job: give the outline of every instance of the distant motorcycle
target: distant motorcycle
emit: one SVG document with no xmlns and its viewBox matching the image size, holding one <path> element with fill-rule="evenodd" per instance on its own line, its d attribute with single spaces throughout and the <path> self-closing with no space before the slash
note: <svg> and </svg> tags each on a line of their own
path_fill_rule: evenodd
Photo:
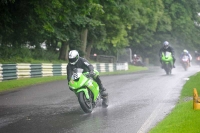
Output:
<svg viewBox="0 0 200 133">
<path fill-rule="evenodd" d="M 181 60 L 181 63 L 185 71 L 187 71 L 189 67 L 189 57 L 185 55 L 184 55 Z"/>
<path fill-rule="evenodd" d="M 199 66 L 200 64 L 200 56 L 196 57 L 196 62 Z"/>
<path fill-rule="evenodd" d="M 132 64 L 135 66 L 143 66 L 144 68 L 144 63 L 142 62 L 140 58 L 135 58 L 132 60 Z"/>
<path fill-rule="evenodd" d="M 165 51 L 167 52 L 162 52 L 162 56 L 161 59 L 163 64 L 163 68 L 168 76 L 169 75 L 172 73 L 173 63 L 173 58 L 171 52 L 169 52 Z"/>
<path fill-rule="evenodd" d="M 91 113 L 95 107 L 96 107 L 99 105 L 105 108 L 108 107 L 108 97 L 102 97 L 99 92 L 99 87 L 97 83 L 92 79 L 89 73 L 90 72 L 82 73 L 83 69 L 78 68 L 74 68 L 72 76 L 69 82 L 69 86 L 74 92 L 78 98 L 79 103 L 82 109 L 85 113 Z M 99 72 L 95 70 L 96 74 L 97 73 Z"/>
</svg>

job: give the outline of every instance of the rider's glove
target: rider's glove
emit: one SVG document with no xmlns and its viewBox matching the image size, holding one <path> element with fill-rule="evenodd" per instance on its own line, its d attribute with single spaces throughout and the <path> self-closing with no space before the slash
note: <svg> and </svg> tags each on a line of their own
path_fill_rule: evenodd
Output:
<svg viewBox="0 0 200 133">
<path fill-rule="evenodd" d="M 94 71 L 90 71 L 89 73 L 92 78 L 96 77 L 95 76 L 95 75 Z"/>
</svg>

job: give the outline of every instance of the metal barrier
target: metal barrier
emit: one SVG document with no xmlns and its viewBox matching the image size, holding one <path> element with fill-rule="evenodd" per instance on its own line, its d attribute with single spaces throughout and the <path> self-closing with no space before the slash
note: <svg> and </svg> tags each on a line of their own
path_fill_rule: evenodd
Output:
<svg viewBox="0 0 200 133">
<path fill-rule="evenodd" d="M 56 76 L 67 75 L 66 72 L 66 68 L 67 64 L 56 64 L 46 63 L 38 64 L 22 63 L 19 63 L 15 64 L 0 64 L 0 82 L 2 81 L 23 78 L 41 77 L 48 76 Z M 118 70 L 128 70 L 128 63 L 114 63 L 116 64 L 110 63 L 94 63 L 96 64 L 92 64 L 96 70 L 97 70 L 100 72 L 112 72 Z"/>
</svg>

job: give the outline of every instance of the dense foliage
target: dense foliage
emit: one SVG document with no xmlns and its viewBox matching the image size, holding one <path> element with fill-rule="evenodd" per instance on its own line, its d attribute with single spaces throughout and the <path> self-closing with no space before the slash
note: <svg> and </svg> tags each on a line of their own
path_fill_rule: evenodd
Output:
<svg viewBox="0 0 200 133">
<path fill-rule="evenodd" d="M 71 49 L 75 49 L 79 50 L 81 54 L 87 57 L 92 53 L 112 55 L 116 55 L 119 48 L 130 47 L 134 53 L 139 54 L 144 57 L 157 58 L 158 51 L 161 46 L 163 41 L 168 40 L 178 53 L 184 49 L 187 49 L 191 51 L 200 50 L 200 29 L 199 25 L 200 19 L 198 15 L 200 9 L 199 0 L 139 0 L 41 0 L 0 0 L 0 57 L 5 60 L 17 57 L 21 59 L 30 57 L 35 59 L 44 57 L 44 51 L 41 52 L 41 43 L 45 42 L 47 46 L 47 52 L 50 52 L 49 56 L 53 59 L 56 58 L 66 60 L 68 51 Z M 58 46 L 60 48 L 59 53 L 55 54 L 58 57 L 52 56 Z M 33 46 L 36 48 L 30 51 L 27 46 Z"/>
</svg>

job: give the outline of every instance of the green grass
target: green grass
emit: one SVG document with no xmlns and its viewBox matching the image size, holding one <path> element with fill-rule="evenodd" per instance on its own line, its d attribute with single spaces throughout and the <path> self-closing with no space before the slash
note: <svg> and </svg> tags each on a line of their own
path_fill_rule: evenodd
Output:
<svg viewBox="0 0 200 133">
<path fill-rule="evenodd" d="M 15 80 L 11 80 L 0 82 L 0 93 L 3 93 L 4 92 L 16 90 L 21 88 L 24 87 L 32 85 L 39 84 L 43 83 L 50 82 L 58 80 L 66 80 L 66 76 L 50 76 L 52 77 L 47 77 L 31 78 L 19 79 Z M 125 71 L 106 72 L 100 73 L 100 75 L 108 75 L 121 74 L 134 72 L 143 70 L 147 70 L 147 68 L 145 67 L 137 67 L 130 65 L 129 68 L 129 70 Z"/>
<path fill-rule="evenodd" d="M 180 98 L 177 104 L 170 114 L 162 121 L 157 124 L 157 126 L 152 129 L 151 130 L 149 133 L 200 133 L 200 110 L 194 110 L 193 107 L 193 89 L 196 88 L 199 94 L 200 92 L 200 73 L 198 73 L 194 75 L 190 77 L 190 78 L 183 87 Z"/>
<path fill-rule="evenodd" d="M 191 97 L 193 94 L 193 88 L 196 88 L 199 93 L 200 91 L 200 73 L 196 73 L 195 75 L 191 76 L 188 82 L 185 83 L 187 84 L 185 84 L 181 93 L 181 99 L 183 99 L 185 97 Z"/>
<path fill-rule="evenodd" d="M 29 78 L 21 79 L 11 80 L 0 82 L 0 93 L 8 91 L 12 91 L 20 88 L 32 85 L 39 84 L 43 83 L 50 82 L 58 80 L 62 80 L 66 79 L 66 76 L 53 76 L 51 77 L 43 77 L 33 78 Z"/>
</svg>

